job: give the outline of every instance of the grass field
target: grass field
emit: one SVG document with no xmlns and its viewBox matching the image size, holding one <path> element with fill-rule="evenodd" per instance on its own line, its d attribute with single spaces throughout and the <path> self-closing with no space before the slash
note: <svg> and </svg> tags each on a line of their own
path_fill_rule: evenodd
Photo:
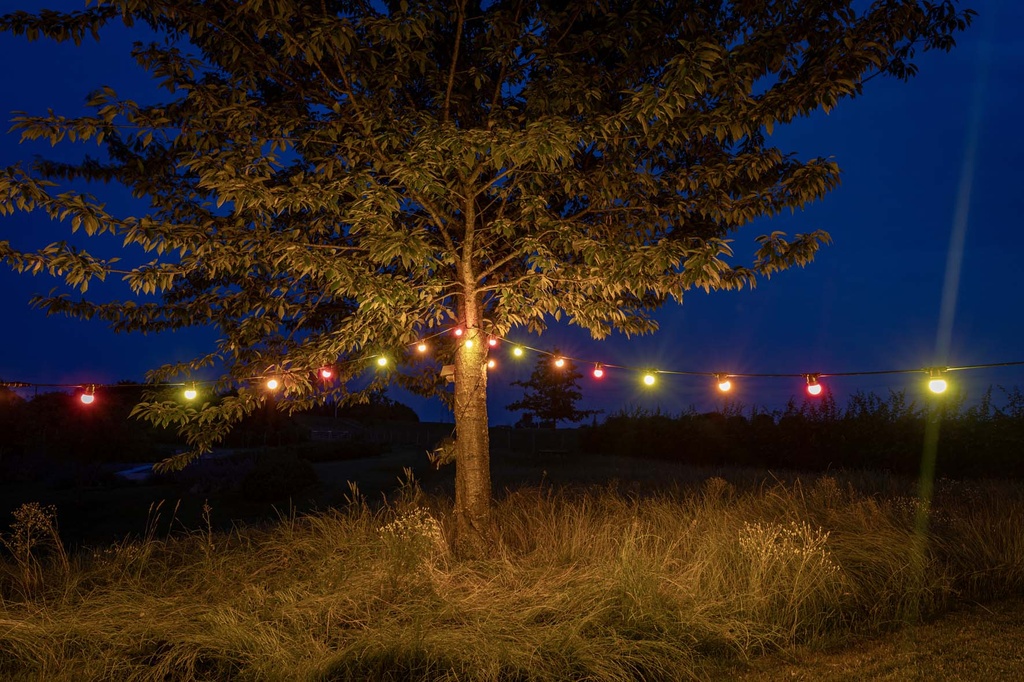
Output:
<svg viewBox="0 0 1024 682">
<path fill-rule="evenodd" d="M 508 489 L 495 504 L 501 544 L 491 560 L 463 561 L 449 551 L 452 512 L 445 496 L 427 496 L 408 480 L 381 506 L 353 491 L 342 506 L 221 533 L 209 528 L 167 534 L 154 519 L 146 536 L 67 555 L 53 531 L 53 510 L 29 506 L 3 536 L 6 549 L 0 575 L 0 678 L 16 680 L 410 680 L 596 680 L 771 679 L 800 655 L 812 665 L 844 643 L 896 632 L 966 604 L 996 602 L 1024 596 L 1024 493 L 1012 483 L 939 483 L 930 503 L 915 498 L 905 485 L 878 477 L 722 477 L 691 472 L 686 485 L 530 485 Z M 814 679 L 858 679 L 819 673 Z"/>
</svg>

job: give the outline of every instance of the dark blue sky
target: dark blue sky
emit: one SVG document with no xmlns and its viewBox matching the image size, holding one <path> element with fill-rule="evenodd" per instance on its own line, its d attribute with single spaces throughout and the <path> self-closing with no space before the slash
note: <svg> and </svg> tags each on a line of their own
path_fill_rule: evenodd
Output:
<svg viewBox="0 0 1024 682">
<path fill-rule="evenodd" d="M 1015 0 L 976 2 L 979 16 L 952 53 L 931 52 L 917 56 L 920 74 L 908 82 L 877 78 L 866 85 L 863 97 L 842 102 L 830 115 L 820 114 L 775 131 L 778 147 L 804 157 L 832 156 L 843 169 L 842 187 L 808 210 L 757 224 L 736 237 L 736 256 L 750 256 L 755 235 L 778 229 L 792 234 L 823 227 L 835 239 L 808 268 L 780 273 L 751 292 L 690 293 L 682 307 L 671 305 L 658 314 L 663 328 L 656 336 L 595 342 L 583 331 L 556 328 L 542 338 L 514 335 L 533 347 L 559 346 L 567 354 L 590 361 L 667 370 L 768 373 L 839 372 L 919 368 L 939 364 L 964 365 L 1024 360 L 1024 289 L 1021 279 L 1024 233 L 1021 209 L 1024 181 L 1024 139 L 1018 121 L 1024 106 L 1024 4 Z M 200 332 L 154 337 L 111 334 L 102 324 L 48 317 L 26 304 L 31 295 L 54 286 L 48 278 L 20 276 L 0 270 L 3 332 L 0 336 L 0 379 L 49 383 L 99 383 L 141 379 L 148 368 L 202 353 L 213 334 Z M 0 111 L 80 113 L 87 92 L 105 83 L 126 94 L 154 92 L 127 53 L 131 38 L 122 30 L 79 48 L 0 36 L 0 63 L 5 64 Z M 655 389 L 641 389 L 634 373 L 612 372 L 601 382 L 583 378 L 584 406 L 612 411 L 630 404 L 676 413 L 692 405 L 707 410 L 719 399 L 709 379 L 663 375 Z M 962 262 L 947 355 L 939 338 L 940 314 L 951 236 L 957 223 L 965 228 Z M 502 407 L 519 396 L 507 383 L 528 376 L 533 360 L 515 362 L 500 351 L 501 367 L 491 375 L 492 423 L 515 421 Z M 733 397 L 745 403 L 779 407 L 792 395 L 803 395 L 800 380 L 739 380 Z M 42 215 L 0 216 L 0 238 L 24 246 L 63 237 Z M 828 379 L 841 404 L 851 390 L 907 389 L 916 398 L 924 375 Z M 988 385 L 1024 386 L 1024 368 L 959 372 L 950 377 L 974 398 Z M 0 134 L 0 164 L 7 165 L 40 154 L 78 154 L 82 149 L 19 143 L 15 134 Z M 81 1 L 4 1 L 2 10 L 80 7 Z M 425 420 L 444 416 L 439 403 L 410 400 Z M 124 193 L 99 188 L 111 208 L 130 208 Z"/>
</svg>

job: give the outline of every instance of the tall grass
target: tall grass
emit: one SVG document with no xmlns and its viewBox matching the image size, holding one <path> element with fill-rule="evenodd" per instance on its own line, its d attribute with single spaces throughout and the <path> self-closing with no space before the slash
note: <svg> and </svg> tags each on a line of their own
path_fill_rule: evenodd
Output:
<svg viewBox="0 0 1024 682">
<path fill-rule="evenodd" d="M 25 589 L 24 555 L 7 553 L 0 578 L 0 677 L 6 679 L 89 680 L 408 680 L 698 680 L 723 659 L 747 658 L 794 644 L 821 645 L 853 633 L 879 632 L 941 611 L 958 602 L 1024 594 L 1024 498 L 1001 484 L 940 485 L 929 505 L 908 496 L 862 492 L 849 483 L 825 477 L 739 488 L 717 477 L 699 487 L 639 496 L 611 487 L 580 490 L 540 488 L 513 491 L 495 504 L 500 544 L 491 560 L 462 560 L 449 551 L 451 509 L 446 501 L 426 498 L 411 485 L 382 508 L 369 508 L 354 490 L 347 507 L 303 516 L 285 516 L 272 525 L 129 541 L 67 557 L 50 543 L 31 554 L 31 589 Z M 918 518 L 927 518 L 926 536 L 918 537 Z"/>
</svg>

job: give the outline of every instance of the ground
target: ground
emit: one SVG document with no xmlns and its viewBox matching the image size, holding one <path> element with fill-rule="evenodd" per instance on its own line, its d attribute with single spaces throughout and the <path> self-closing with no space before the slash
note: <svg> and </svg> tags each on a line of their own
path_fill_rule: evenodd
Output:
<svg viewBox="0 0 1024 682">
<path fill-rule="evenodd" d="M 991 604 L 977 605 L 948 614 L 930 623 L 901 629 L 883 637 L 848 642 L 826 651 L 815 651 L 803 648 L 754 659 L 745 664 L 714 671 L 711 680 L 735 680 L 739 682 L 764 682 L 782 680 L 825 682 L 897 681 L 920 680 L 951 682 L 994 682 L 1024 679 L 1024 600 L 1010 600 Z"/>
</svg>

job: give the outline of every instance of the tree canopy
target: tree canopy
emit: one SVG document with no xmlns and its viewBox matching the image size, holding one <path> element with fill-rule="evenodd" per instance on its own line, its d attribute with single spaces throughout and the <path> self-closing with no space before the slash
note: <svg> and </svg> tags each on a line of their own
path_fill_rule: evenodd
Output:
<svg viewBox="0 0 1024 682">
<path fill-rule="evenodd" d="M 79 43 L 116 21 L 147 28 L 131 55 L 162 87 L 162 101 L 141 103 L 98 83 L 87 116 L 17 113 L 13 126 L 25 139 L 96 143 L 102 151 L 76 163 L 36 160 L 0 172 L 0 213 L 35 210 L 91 235 L 110 237 L 150 259 L 134 268 L 60 242 L 22 251 L 0 240 L 0 257 L 18 272 L 51 272 L 68 286 L 35 302 L 47 311 L 106 320 L 117 330 L 154 332 L 196 325 L 216 326 L 222 337 L 205 357 L 156 369 L 149 378 L 158 382 L 216 365 L 238 396 L 199 408 L 158 399 L 139 408 L 154 423 L 178 423 L 198 454 L 265 399 L 258 382 L 273 374 L 283 383 L 277 404 L 290 408 L 310 406 L 325 392 L 314 371 L 323 364 L 338 367 L 337 394 L 379 354 L 404 362 L 415 340 L 458 324 L 468 332 L 444 360 L 454 360 L 459 529 L 481 533 L 489 525 L 485 345 L 464 342 L 518 328 L 540 331 L 562 317 L 601 338 L 615 329 L 630 335 L 656 330 L 650 312 L 690 289 L 734 289 L 811 260 L 828 233 L 762 235 L 755 253 L 734 258 L 729 237 L 755 219 L 802 207 L 838 185 L 839 167 L 825 158 L 800 159 L 770 144 L 773 127 L 852 97 L 875 75 L 911 77 L 915 50 L 949 49 L 974 14 L 949 0 L 601 0 L 425 0 L 101 0 L 82 12 L 11 13 L 0 18 L 0 31 Z M 99 197 L 77 190 L 80 181 L 121 183 L 149 205 L 139 216 L 113 215 Z M 90 281 L 121 276 L 131 289 L 121 301 L 84 299 Z M 428 372 L 404 379 L 426 390 L 444 386 Z"/>
</svg>

